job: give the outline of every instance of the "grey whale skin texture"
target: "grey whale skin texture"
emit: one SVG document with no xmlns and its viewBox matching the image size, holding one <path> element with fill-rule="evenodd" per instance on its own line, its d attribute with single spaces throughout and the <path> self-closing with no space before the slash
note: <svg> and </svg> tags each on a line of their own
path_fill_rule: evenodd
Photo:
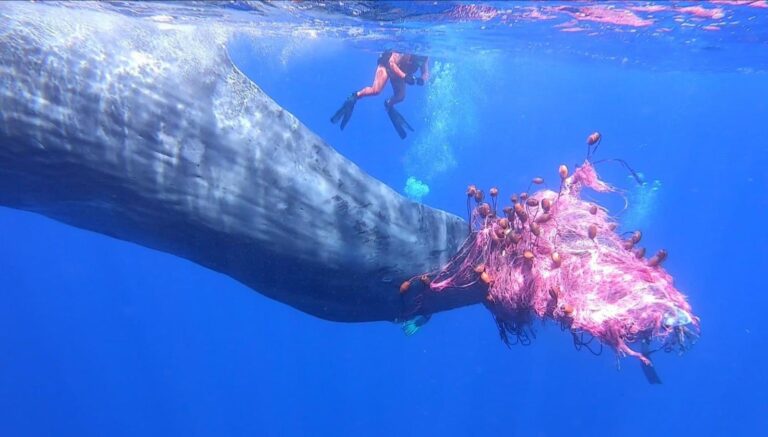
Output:
<svg viewBox="0 0 768 437">
<path fill-rule="evenodd" d="M 402 319 L 408 306 L 398 292 L 401 281 L 444 264 L 467 236 L 466 223 L 456 216 L 410 202 L 348 161 L 272 100 L 233 66 L 222 43 L 200 29 L 158 29 L 155 23 L 102 11 L 69 11 L 61 8 L 49 14 L 49 6 L 4 3 L 0 8 L 0 129 L 0 205 L 39 213 L 65 223 L 180 256 L 231 277 L 269 297 L 323 319 L 352 322 Z M 464 291 L 425 295 L 420 312 L 430 313 L 481 302 L 479 292 Z"/>
</svg>

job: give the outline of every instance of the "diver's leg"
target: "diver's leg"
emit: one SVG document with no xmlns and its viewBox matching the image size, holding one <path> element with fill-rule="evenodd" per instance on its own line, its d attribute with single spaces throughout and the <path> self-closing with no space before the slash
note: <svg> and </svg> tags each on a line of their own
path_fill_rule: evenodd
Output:
<svg viewBox="0 0 768 437">
<path fill-rule="evenodd" d="M 391 108 L 395 105 L 401 102 L 405 99 L 406 83 L 401 79 L 392 79 L 391 83 L 393 90 L 393 96 L 386 101 L 387 110 Z"/>
<path fill-rule="evenodd" d="M 387 69 L 382 66 L 378 66 L 376 70 L 374 80 L 371 86 L 366 87 L 357 92 L 357 96 L 358 98 L 378 95 L 382 90 L 388 80 L 388 76 Z"/>
<path fill-rule="evenodd" d="M 652 366 L 652 363 L 649 358 L 648 358 L 642 354 L 635 351 L 631 349 L 622 341 L 617 348 L 618 351 L 630 356 L 634 357 L 640 360 L 644 365 L 648 366 Z"/>
<path fill-rule="evenodd" d="M 342 131 L 350 119 L 356 102 L 359 98 L 379 94 L 388 80 L 387 70 L 383 66 L 378 66 L 376 72 L 373 84 L 357 92 L 353 92 L 331 118 L 331 123 L 337 123 L 341 120 L 340 127 Z"/>
</svg>

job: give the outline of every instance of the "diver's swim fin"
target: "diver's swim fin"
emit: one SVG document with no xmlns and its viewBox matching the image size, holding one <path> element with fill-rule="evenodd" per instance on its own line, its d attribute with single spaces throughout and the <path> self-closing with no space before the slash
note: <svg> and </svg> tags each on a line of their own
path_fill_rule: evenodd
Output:
<svg viewBox="0 0 768 437">
<path fill-rule="evenodd" d="M 412 133 L 414 130 L 397 110 L 395 110 L 393 106 L 389 106 L 385 103 L 387 110 L 388 115 L 392 123 L 399 135 L 401 139 L 406 139 L 407 133 L 403 127 L 407 127 Z"/>
<path fill-rule="evenodd" d="M 654 366 L 652 365 L 647 365 L 641 362 L 640 364 L 644 375 L 650 384 L 663 384 Z M 641 354 L 650 360 L 650 355 L 654 351 L 650 351 L 647 343 L 643 342 L 641 346 Z"/>
<path fill-rule="evenodd" d="M 641 362 L 640 364 L 644 375 L 650 384 L 663 384 L 658 374 L 655 369 L 652 365 L 647 365 Z"/>
<path fill-rule="evenodd" d="M 350 95 L 345 101 L 339 110 L 335 113 L 331 119 L 331 123 L 338 123 L 341 119 L 340 128 L 342 131 L 350 119 L 356 102 L 358 98 L 356 92 Z"/>
<path fill-rule="evenodd" d="M 402 323 L 401 327 L 406 336 L 410 336 L 415 334 L 419 329 L 429 321 L 431 315 L 419 315 L 415 317 Z"/>
</svg>

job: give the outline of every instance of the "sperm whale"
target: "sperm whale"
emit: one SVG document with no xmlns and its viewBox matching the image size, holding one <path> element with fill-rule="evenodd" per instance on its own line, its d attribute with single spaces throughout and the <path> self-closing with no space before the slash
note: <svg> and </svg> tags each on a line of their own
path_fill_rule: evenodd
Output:
<svg viewBox="0 0 768 437">
<path fill-rule="evenodd" d="M 350 322 L 397 320 L 404 318 L 404 304 L 398 288 L 403 280 L 446 263 L 466 237 L 466 222 L 459 217 L 407 200 L 345 158 L 275 102 L 231 63 L 223 36 L 208 28 L 164 25 L 103 10 L 52 7 L 47 5 L 9 2 L 0 4 L 0 39 L 0 205 L 35 212 L 67 224 L 179 256 L 229 276 L 264 295 L 323 319 Z M 431 313 L 480 302 L 481 294 L 447 292 L 419 304 L 422 312 Z"/>
</svg>

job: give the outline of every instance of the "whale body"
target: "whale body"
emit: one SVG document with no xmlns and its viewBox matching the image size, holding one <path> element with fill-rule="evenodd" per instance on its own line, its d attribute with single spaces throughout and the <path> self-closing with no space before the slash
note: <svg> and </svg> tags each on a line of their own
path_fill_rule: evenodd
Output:
<svg viewBox="0 0 768 437">
<path fill-rule="evenodd" d="M 227 275 L 269 297 L 316 316 L 333 321 L 394 321 L 404 317 L 404 301 L 398 290 L 402 281 L 445 264 L 466 237 L 468 225 L 459 217 L 409 201 L 350 162 L 272 100 L 229 61 L 223 34 L 202 26 L 164 25 L 99 9 L 5 2 L 0 5 L 0 198 L 0 205 L 36 212 L 62 222 L 179 256 Z M 447 292 L 421 303 L 420 312 L 431 313 L 480 302 L 479 294 Z"/>
</svg>

